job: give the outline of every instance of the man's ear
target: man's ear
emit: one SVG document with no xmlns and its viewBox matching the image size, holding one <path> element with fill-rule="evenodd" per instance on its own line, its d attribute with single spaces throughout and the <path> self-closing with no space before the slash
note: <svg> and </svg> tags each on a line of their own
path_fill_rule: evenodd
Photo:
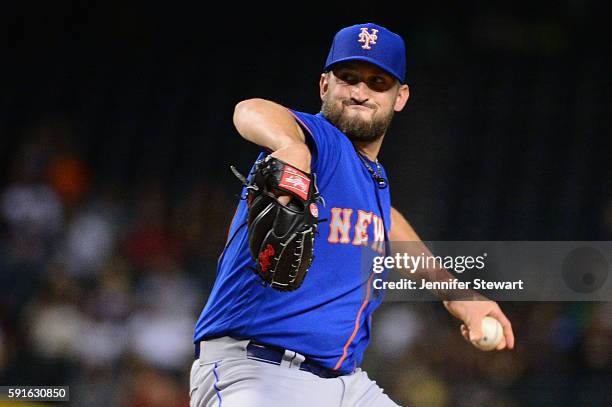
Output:
<svg viewBox="0 0 612 407">
<path fill-rule="evenodd" d="M 403 84 L 402 86 L 401 84 L 397 94 L 394 106 L 394 110 L 399 113 L 405 106 L 408 100 L 410 95 L 409 88 L 407 84 Z"/>
<path fill-rule="evenodd" d="M 320 90 L 320 97 L 323 98 L 323 97 L 327 92 L 329 84 L 329 73 L 322 73 L 320 79 L 320 84 L 319 82 Z"/>
</svg>

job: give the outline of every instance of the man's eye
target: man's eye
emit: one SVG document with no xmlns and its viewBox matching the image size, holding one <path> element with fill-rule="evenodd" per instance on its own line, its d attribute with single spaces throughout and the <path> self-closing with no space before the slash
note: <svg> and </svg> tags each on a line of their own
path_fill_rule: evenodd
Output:
<svg viewBox="0 0 612 407">
<path fill-rule="evenodd" d="M 382 77 L 377 76 L 372 78 L 369 81 L 370 84 L 377 87 L 383 87 L 387 85 L 387 81 Z"/>
<path fill-rule="evenodd" d="M 368 82 L 368 86 L 372 89 L 376 91 L 383 92 L 387 90 L 391 87 L 391 84 L 383 78 L 381 77 L 372 77 Z"/>
<path fill-rule="evenodd" d="M 358 78 L 357 76 L 350 73 L 341 73 L 339 76 L 340 79 L 345 82 L 349 84 L 354 84 L 358 82 Z"/>
</svg>

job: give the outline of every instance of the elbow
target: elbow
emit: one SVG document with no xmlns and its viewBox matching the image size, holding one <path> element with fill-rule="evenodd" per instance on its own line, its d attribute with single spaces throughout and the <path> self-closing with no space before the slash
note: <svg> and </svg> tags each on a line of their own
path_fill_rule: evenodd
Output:
<svg viewBox="0 0 612 407">
<path fill-rule="evenodd" d="M 240 130 L 251 115 L 258 110 L 258 109 L 262 104 L 269 103 L 265 100 L 260 98 L 253 98 L 244 100 L 236 104 L 233 115 L 233 122 L 237 130 L 240 132 Z"/>
<path fill-rule="evenodd" d="M 304 139 L 298 124 L 286 108 L 274 102 L 259 98 L 255 98 L 242 101 L 237 104 L 234 109 L 233 120 L 234 125 L 239 134 L 246 140 L 275 151 L 288 145 L 299 141 L 303 142 Z"/>
<path fill-rule="evenodd" d="M 233 123 L 237 131 L 243 139 L 253 142 L 257 141 L 252 137 L 254 124 L 258 122 L 257 117 L 265 104 L 271 102 L 258 98 L 253 98 L 244 100 L 236 104 L 233 115 Z"/>
<path fill-rule="evenodd" d="M 239 115 L 252 108 L 253 106 L 258 104 L 264 101 L 263 99 L 257 98 L 250 98 L 252 99 L 247 99 L 243 100 L 236 104 L 235 108 L 234 109 L 234 118 L 239 117 Z"/>
</svg>

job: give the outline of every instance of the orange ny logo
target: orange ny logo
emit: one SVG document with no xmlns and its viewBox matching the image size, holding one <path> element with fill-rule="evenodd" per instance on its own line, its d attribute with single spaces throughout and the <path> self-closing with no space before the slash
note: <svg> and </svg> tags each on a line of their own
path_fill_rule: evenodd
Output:
<svg viewBox="0 0 612 407">
<path fill-rule="evenodd" d="M 372 32 L 370 33 L 368 28 L 366 27 L 362 27 L 359 36 L 359 40 L 357 41 L 365 44 L 361 46 L 364 49 L 371 49 L 370 44 L 375 45 L 376 43 L 377 37 L 376 33 L 379 31 L 376 29 L 372 29 Z"/>
</svg>

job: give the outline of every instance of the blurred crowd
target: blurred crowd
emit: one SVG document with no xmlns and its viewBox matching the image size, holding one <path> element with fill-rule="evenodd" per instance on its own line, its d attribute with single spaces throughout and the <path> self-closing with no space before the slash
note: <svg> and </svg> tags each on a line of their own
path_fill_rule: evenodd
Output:
<svg viewBox="0 0 612 407">
<path fill-rule="evenodd" d="M 0 193 L 0 383 L 4 385 L 70 385 L 72 405 L 89 406 L 183 406 L 187 404 L 188 371 L 193 355 L 192 335 L 194 324 L 214 280 L 216 259 L 223 245 L 232 203 L 224 191 L 215 191 L 213 185 L 198 185 L 174 199 L 170 198 L 161 185 L 146 182 L 132 191 L 121 185 L 99 185 L 87 163 L 71 144 L 65 126 L 46 123 L 34 128 L 13 157 L 10 180 Z"/>
<path fill-rule="evenodd" d="M 88 406 L 187 406 L 188 373 L 193 356 L 192 328 L 214 281 L 216 263 L 236 201 L 230 192 L 239 189 L 200 182 L 175 195 L 156 182 L 143 182 L 135 188 L 112 184 L 100 185 L 88 163 L 65 135 L 69 131 L 59 123 L 35 126 L 13 156 L 9 180 L 0 192 L 0 383 L 4 385 L 70 385 L 71 405 Z M 502 305 L 514 324 L 518 347 L 513 352 L 483 353 L 468 345 L 459 334 L 458 321 L 452 319 L 439 303 L 385 303 L 374 317 L 374 335 L 364 363 L 365 369 L 396 401 L 406 405 L 428 407 L 489 405 L 494 406 L 551 405 L 612 405 L 612 304 L 606 303 L 515 303 Z"/>
</svg>

